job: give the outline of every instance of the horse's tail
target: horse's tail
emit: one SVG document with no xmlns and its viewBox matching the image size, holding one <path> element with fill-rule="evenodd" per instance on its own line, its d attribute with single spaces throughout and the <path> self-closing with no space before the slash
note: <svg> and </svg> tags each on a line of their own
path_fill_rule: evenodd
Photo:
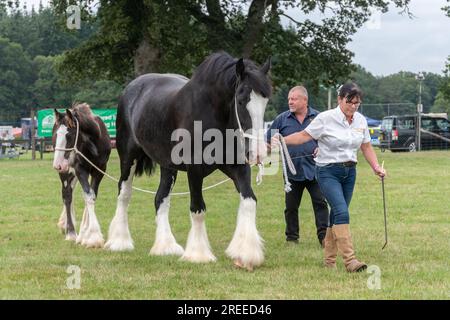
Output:
<svg viewBox="0 0 450 320">
<path fill-rule="evenodd" d="M 135 176 L 142 176 L 145 171 L 146 175 L 151 175 L 155 170 L 156 165 L 154 161 L 144 153 L 142 151 L 142 153 L 137 159 L 136 167 L 135 172 Z"/>
</svg>

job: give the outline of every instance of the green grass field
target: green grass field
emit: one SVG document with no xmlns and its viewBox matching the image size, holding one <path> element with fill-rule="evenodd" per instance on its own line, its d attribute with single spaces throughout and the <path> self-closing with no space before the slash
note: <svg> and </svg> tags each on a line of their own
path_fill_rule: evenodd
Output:
<svg viewBox="0 0 450 320">
<path fill-rule="evenodd" d="M 224 252 L 233 234 L 239 198 L 230 181 L 204 193 L 207 210 L 206 224 L 211 245 L 218 261 L 210 264 L 194 264 L 178 261 L 177 257 L 159 257 L 147 255 L 154 241 L 155 228 L 153 196 L 134 191 L 129 210 L 130 229 L 135 243 L 134 252 L 113 253 L 100 249 L 87 249 L 64 240 L 56 226 L 62 207 L 59 178 L 51 165 L 51 154 L 46 154 L 46 160 L 31 161 L 24 156 L 19 160 L 0 159 L 0 299 L 450 299 L 450 150 L 418 153 L 378 153 L 380 161 L 384 160 L 389 176 L 386 181 L 389 243 L 385 250 L 381 250 L 384 240 L 384 229 L 381 184 L 363 159 L 358 166 L 358 177 L 351 208 L 351 228 L 358 257 L 369 265 L 379 266 L 380 274 L 380 289 L 369 289 L 368 282 L 375 275 L 367 273 L 347 274 L 340 259 L 337 273 L 322 267 L 322 252 L 317 241 L 310 199 L 306 192 L 300 209 L 301 239 L 299 246 L 286 245 L 284 238 L 284 199 L 281 173 L 275 176 L 266 176 L 262 185 L 253 187 L 258 199 L 257 226 L 265 242 L 266 262 L 252 273 L 235 269 Z M 190 229 L 189 197 L 172 197 L 170 216 L 172 230 L 178 242 L 184 246 Z M 105 178 L 101 185 L 96 210 L 105 237 L 115 209 L 117 189 L 115 183 Z M 66 272 L 70 265 L 77 265 L 81 271 L 81 289 L 67 289 L 66 280 L 73 275 Z M 159 180 L 159 174 L 151 178 L 143 177 L 134 181 L 136 186 L 156 190 Z M 77 231 L 84 207 L 79 185 L 75 193 L 77 220 Z M 114 150 L 107 172 L 115 176 L 119 174 L 118 157 Z M 187 191 L 186 174 L 180 172 L 174 192 Z M 222 174 L 216 173 L 206 179 L 205 187 L 225 178 Z"/>
</svg>

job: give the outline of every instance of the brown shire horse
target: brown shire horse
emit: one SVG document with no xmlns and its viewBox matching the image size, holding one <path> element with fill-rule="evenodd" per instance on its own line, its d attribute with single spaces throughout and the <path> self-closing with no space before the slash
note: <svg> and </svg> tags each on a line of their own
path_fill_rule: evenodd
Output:
<svg viewBox="0 0 450 320">
<path fill-rule="evenodd" d="M 55 150 L 53 167 L 58 171 L 62 185 L 63 210 L 58 225 L 66 236 L 66 240 L 75 241 L 87 247 L 103 247 L 104 241 L 95 212 L 95 201 L 98 195 L 98 190 L 103 174 L 97 170 L 75 151 L 78 150 L 103 171 L 105 171 L 111 150 L 110 138 L 105 125 L 99 117 L 94 115 L 88 104 L 78 104 L 67 110 L 64 114 L 55 109 L 55 123 L 53 129 L 53 143 Z M 81 184 L 83 191 L 85 203 L 85 207 L 78 236 L 75 230 L 75 216 L 73 204 L 73 191 L 78 180 Z"/>
</svg>

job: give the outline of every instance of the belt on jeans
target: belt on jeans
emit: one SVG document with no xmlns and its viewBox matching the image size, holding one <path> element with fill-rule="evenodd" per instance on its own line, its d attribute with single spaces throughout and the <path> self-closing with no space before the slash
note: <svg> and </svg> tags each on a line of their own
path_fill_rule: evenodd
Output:
<svg viewBox="0 0 450 320">
<path fill-rule="evenodd" d="M 346 167 L 351 167 L 356 166 L 357 162 L 349 161 L 345 162 L 333 163 L 335 165 L 340 165 Z"/>
</svg>

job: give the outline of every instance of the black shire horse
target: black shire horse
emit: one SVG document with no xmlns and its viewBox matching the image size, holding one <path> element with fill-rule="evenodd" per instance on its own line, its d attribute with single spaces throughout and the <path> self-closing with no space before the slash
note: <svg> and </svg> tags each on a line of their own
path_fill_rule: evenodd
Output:
<svg viewBox="0 0 450 320">
<path fill-rule="evenodd" d="M 236 265 L 250 270 L 262 264 L 264 257 L 262 240 L 256 228 L 256 198 L 251 187 L 251 171 L 249 163 L 261 160 L 267 153 L 263 135 L 263 116 L 271 91 L 271 84 L 267 74 L 270 68 L 270 59 L 259 69 L 251 60 L 235 59 L 225 52 L 211 54 L 197 68 L 191 80 L 176 74 L 148 74 L 138 77 L 126 87 L 119 101 L 117 120 L 117 147 L 120 158 L 121 174 L 118 185 L 119 191 L 116 213 L 111 223 L 106 248 L 114 251 L 133 250 L 133 244 L 128 227 L 127 208 L 130 200 L 133 175 L 141 175 L 144 171 L 150 174 L 156 163 L 160 165 L 160 183 L 155 199 L 157 229 L 155 242 L 149 253 L 155 255 L 181 255 L 181 259 L 193 262 L 209 262 L 217 260 L 210 248 L 204 220 L 206 207 L 202 195 L 203 179 L 218 168 L 232 179 L 241 198 L 235 232 L 226 252 Z M 170 194 L 179 170 L 187 172 L 190 194 L 191 229 L 187 241 L 185 250 L 177 243 L 171 231 L 169 220 Z M 175 151 L 183 143 L 192 140 L 179 154 Z M 243 138 L 243 131 L 250 132 L 252 139 Z M 210 143 L 212 132 L 215 139 Z M 230 139 L 229 130 L 234 134 Z"/>
<path fill-rule="evenodd" d="M 87 104 L 78 104 L 62 113 L 55 109 L 55 123 L 53 129 L 53 143 L 55 150 L 53 166 L 59 173 L 62 186 L 63 210 L 58 225 L 62 232 L 66 234 L 66 240 L 75 241 L 87 247 L 99 248 L 103 246 L 104 240 L 94 209 L 99 187 L 103 174 L 98 171 L 75 151 L 74 146 L 99 168 L 105 171 L 111 150 L 110 138 L 105 125 L 100 118 L 94 115 Z M 84 193 L 85 207 L 78 237 L 75 230 L 75 216 L 72 197 L 75 186 L 79 180 Z"/>
</svg>

